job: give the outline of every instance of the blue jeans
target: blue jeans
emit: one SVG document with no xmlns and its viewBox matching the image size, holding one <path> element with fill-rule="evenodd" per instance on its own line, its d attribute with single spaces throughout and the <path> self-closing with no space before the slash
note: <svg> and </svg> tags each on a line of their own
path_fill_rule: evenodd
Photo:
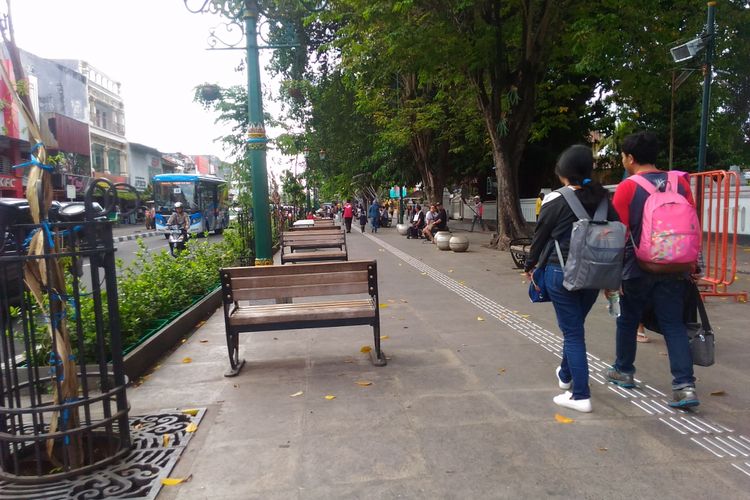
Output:
<svg viewBox="0 0 750 500">
<path fill-rule="evenodd" d="M 568 291 L 563 285 L 563 271 L 559 265 L 550 264 L 545 267 L 544 279 L 546 288 L 555 310 L 559 327 L 564 337 L 560 377 L 563 382 L 568 382 L 572 379 L 572 391 L 573 399 L 590 399 L 589 373 L 585 341 L 584 323 L 587 315 L 596 301 L 599 292 L 595 290 Z"/>
<path fill-rule="evenodd" d="M 647 304 L 652 304 L 661 332 L 664 336 L 667 348 L 673 380 L 672 385 L 673 389 L 681 389 L 685 387 L 694 386 L 693 365 L 683 314 L 685 289 L 687 282 L 681 279 L 666 278 L 655 275 L 645 275 L 640 277 L 622 281 L 623 295 L 620 301 L 621 315 L 617 320 L 615 369 L 624 373 L 635 373 L 636 342 L 637 328 Z"/>
</svg>

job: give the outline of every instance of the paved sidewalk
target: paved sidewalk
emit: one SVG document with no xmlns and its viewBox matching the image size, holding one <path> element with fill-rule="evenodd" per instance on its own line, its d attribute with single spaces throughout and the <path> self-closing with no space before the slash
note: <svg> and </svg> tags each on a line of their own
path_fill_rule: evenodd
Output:
<svg viewBox="0 0 750 500">
<path fill-rule="evenodd" d="M 375 235 L 348 234 L 350 259 L 378 259 L 383 348 L 390 360 L 387 367 L 373 367 L 359 347 L 372 344 L 371 328 L 356 327 L 243 334 L 240 352 L 248 361 L 238 378 L 223 378 L 227 363 L 222 313 L 218 311 L 135 388 L 128 391 L 133 415 L 168 407 L 208 407 L 207 415 L 171 476 L 192 478 L 189 482 L 164 489 L 159 498 L 178 499 L 487 498 L 747 498 L 750 485 L 750 376 L 746 367 L 750 349 L 747 337 L 748 305 L 715 300 L 708 304 L 717 335 L 717 366 L 696 369 L 702 406 L 694 413 L 673 413 L 664 402 L 671 386 L 663 338 L 639 346 L 637 391 L 619 390 L 602 382 L 601 374 L 614 353 L 614 325 L 601 298 L 590 315 L 587 326 L 594 413 L 580 414 L 554 406 L 551 398 L 558 393 L 554 371 L 561 341 L 551 304 L 530 304 L 526 284 L 507 253 L 484 248 L 490 233 L 466 233 L 473 243 L 468 253 L 439 252 L 434 246 L 398 236 L 395 229 L 382 229 Z"/>
</svg>

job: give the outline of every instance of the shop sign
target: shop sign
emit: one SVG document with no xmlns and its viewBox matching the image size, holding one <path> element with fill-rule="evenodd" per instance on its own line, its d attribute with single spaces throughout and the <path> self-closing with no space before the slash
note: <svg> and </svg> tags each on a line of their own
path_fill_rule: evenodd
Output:
<svg viewBox="0 0 750 500">
<path fill-rule="evenodd" d="M 136 176 L 134 179 L 134 187 L 138 190 L 145 190 L 147 187 L 147 182 L 145 178 L 141 176 Z"/>
<path fill-rule="evenodd" d="M 18 178 L 9 176 L 0 176 L 0 189 L 15 189 L 16 187 L 16 183 Z"/>
</svg>

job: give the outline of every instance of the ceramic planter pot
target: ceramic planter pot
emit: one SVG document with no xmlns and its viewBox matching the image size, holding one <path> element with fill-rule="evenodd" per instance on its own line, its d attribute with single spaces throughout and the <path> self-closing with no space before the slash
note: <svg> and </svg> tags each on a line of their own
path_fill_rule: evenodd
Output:
<svg viewBox="0 0 750 500">
<path fill-rule="evenodd" d="M 406 235 L 408 231 L 408 227 L 410 227 L 406 224 L 397 224 L 396 226 L 397 232 L 401 235 Z"/>
</svg>

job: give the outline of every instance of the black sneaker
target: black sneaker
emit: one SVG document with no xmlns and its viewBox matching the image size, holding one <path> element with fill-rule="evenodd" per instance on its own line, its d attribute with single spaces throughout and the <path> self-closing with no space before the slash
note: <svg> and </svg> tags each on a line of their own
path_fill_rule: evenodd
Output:
<svg viewBox="0 0 750 500">
<path fill-rule="evenodd" d="M 700 404 L 694 387 L 687 387 L 673 391 L 673 401 L 669 403 L 669 407 L 680 408 L 688 408 L 697 406 Z"/>
<path fill-rule="evenodd" d="M 635 388 L 636 386 L 634 380 L 633 374 L 629 374 L 621 372 L 614 367 L 610 367 L 605 373 L 605 375 L 608 381 L 624 388 Z"/>
</svg>

